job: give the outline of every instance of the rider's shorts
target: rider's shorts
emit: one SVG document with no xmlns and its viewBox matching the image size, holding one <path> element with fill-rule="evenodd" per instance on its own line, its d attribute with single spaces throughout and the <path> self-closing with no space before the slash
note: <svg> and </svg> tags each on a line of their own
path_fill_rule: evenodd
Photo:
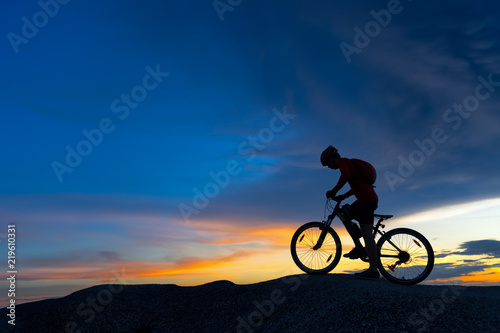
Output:
<svg viewBox="0 0 500 333">
<path fill-rule="evenodd" d="M 374 213 L 377 207 L 378 207 L 378 203 L 376 202 L 364 202 L 356 201 L 352 204 L 352 208 L 354 209 L 354 219 L 355 219 L 361 224 L 373 224 L 374 222 Z"/>
</svg>

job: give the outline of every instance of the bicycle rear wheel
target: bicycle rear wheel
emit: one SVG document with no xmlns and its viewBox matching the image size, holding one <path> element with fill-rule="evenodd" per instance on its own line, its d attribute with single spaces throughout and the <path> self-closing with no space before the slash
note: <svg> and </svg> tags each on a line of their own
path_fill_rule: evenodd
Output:
<svg viewBox="0 0 500 333">
<path fill-rule="evenodd" d="M 425 237 L 419 233 L 411 229 L 403 228 L 399 228 L 388 231 L 377 241 L 378 257 L 378 269 L 383 276 L 392 282 L 405 285 L 411 285 L 416 284 L 424 280 L 431 273 L 434 263 L 434 253 L 431 245 Z"/>
<path fill-rule="evenodd" d="M 335 268 L 340 259 L 342 250 L 340 238 L 334 230 L 330 227 L 325 231 L 327 232 L 321 248 L 314 250 L 313 248 L 317 243 L 322 231 L 323 223 L 319 222 L 309 222 L 300 227 L 293 235 L 291 243 L 291 254 L 294 261 L 301 270 L 309 274 L 326 274 Z"/>
</svg>

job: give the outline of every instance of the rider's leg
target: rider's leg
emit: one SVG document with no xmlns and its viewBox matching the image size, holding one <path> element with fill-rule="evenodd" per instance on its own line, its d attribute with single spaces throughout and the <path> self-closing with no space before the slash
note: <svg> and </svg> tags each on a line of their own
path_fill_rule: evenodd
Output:
<svg viewBox="0 0 500 333">
<path fill-rule="evenodd" d="M 360 203 L 359 210 L 359 218 L 361 233 L 363 237 L 365 243 L 365 247 L 369 260 L 370 265 L 369 270 L 378 273 L 377 266 L 377 256 L 376 245 L 374 240 L 373 233 L 374 212 L 377 207 L 377 203 L 364 202 Z"/>
<path fill-rule="evenodd" d="M 365 248 L 368 256 L 369 258 L 369 269 L 375 272 L 377 272 L 377 258 L 376 245 L 373 236 L 373 224 L 360 224 L 361 233 L 362 233 L 365 244 Z"/>
<path fill-rule="evenodd" d="M 348 218 L 344 221 L 342 221 L 348 233 L 351 237 L 354 243 L 356 248 L 362 249 L 363 245 L 361 244 L 360 239 L 363 235 L 361 234 L 358 226 L 352 222 L 352 217 L 356 218 L 358 214 L 357 213 L 359 207 L 359 203 L 360 202 L 356 201 L 351 205 L 351 211 L 346 211 L 346 214 Z"/>
<path fill-rule="evenodd" d="M 351 237 L 354 243 L 356 248 L 363 248 L 363 246 L 360 241 L 360 238 L 362 235 L 363 234 L 359 235 L 359 230 L 355 230 L 355 229 L 357 226 L 358 225 L 354 225 L 351 219 L 347 219 L 349 220 L 342 221 L 347 231 Z"/>
</svg>

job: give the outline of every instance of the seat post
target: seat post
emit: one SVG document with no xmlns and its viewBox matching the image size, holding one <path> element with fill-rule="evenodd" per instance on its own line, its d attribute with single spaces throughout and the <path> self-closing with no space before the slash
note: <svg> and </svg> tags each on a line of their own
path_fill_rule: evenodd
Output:
<svg viewBox="0 0 500 333">
<path fill-rule="evenodd" d="M 373 229 L 374 229 L 373 237 L 374 236 L 375 238 L 375 235 L 378 231 L 381 225 L 383 229 L 386 226 L 381 223 L 386 219 L 384 217 L 380 216 L 379 219 Z"/>
</svg>

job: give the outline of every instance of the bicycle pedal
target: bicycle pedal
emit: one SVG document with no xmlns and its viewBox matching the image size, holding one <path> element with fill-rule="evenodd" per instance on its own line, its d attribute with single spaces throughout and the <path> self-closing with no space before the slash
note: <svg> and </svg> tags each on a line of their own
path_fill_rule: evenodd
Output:
<svg viewBox="0 0 500 333">
<path fill-rule="evenodd" d="M 359 258 L 360 259 L 364 262 L 369 262 L 369 257 L 368 256 L 364 256 Z"/>
<path fill-rule="evenodd" d="M 346 258 L 354 260 L 359 258 L 359 256 L 351 256 L 348 254 L 344 254 L 343 257 Z"/>
</svg>

